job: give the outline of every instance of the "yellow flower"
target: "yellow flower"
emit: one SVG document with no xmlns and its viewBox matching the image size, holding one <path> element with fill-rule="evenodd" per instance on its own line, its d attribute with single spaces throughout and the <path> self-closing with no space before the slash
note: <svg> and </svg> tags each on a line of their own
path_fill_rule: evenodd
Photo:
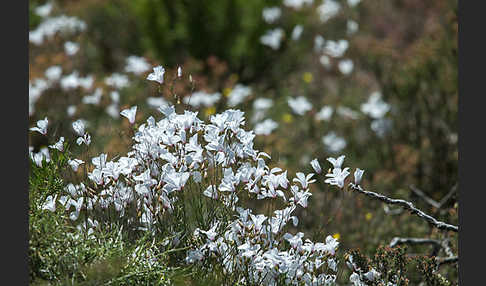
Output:
<svg viewBox="0 0 486 286">
<path fill-rule="evenodd" d="M 293 120 L 293 116 L 290 114 L 289 113 L 285 113 L 282 118 L 282 120 L 286 123 L 291 123 Z"/>
<path fill-rule="evenodd" d="M 215 114 L 216 108 L 214 107 L 209 107 L 205 109 L 205 113 L 206 117 L 210 117 L 208 116 Z"/>
<path fill-rule="evenodd" d="M 339 240 L 340 236 L 340 233 L 336 233 L 332 235 L 332 237 L 338 240 Z"/>
<path fill-rule="evenodd" d="M 229 97 L 228 96 L 232 90 L 231 88 L 224 88 L 223 90 L 223 94 L 225 97 Z"/>
<path fill-rule="evenodd" d="M 312 82 L 313 78 L 313 76 L 310 72 L 306 72 L 302 75 L 304 76 L 302 77 L 305 83 L 306 81 L 307 85 L 308 83 Z"/>
<path fill-rule="evenodd" d="M 367 221 L 371 220 L 372 216 L 372 213 L 368 212 L 367 214 L 366 212 L 365 218 Z"/>
</svg>

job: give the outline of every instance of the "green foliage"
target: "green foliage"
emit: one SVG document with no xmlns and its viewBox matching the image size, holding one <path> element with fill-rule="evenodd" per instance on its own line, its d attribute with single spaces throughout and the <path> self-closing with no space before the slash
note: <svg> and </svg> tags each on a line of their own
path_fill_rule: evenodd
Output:
<svg viewBox="0 0 486 286">
<path fill-rule="evenodd" d="M 67 151 L 61 152 L 53 151 L 50 163 L 43 161 L 43 167 L 38 167 L 31 159 L 31 173 L 29 177 L 29 202 L 29 277 L 32 285 L 52 285 L 51 283 L 67 285 L 167 285 L 167 268 L 164 264 L 163 255 L 152 264 L 147 263 L 148 259 L 154 259 L 161 248 L 161 242 L 155 243 L 149 237 L 141 235 L 133 237 L 130 232 L 124 231 L 122 226 L 115 223 L 108 228 L 100 227 L 91 237 L 70 223 L 62 206 L 57 205 L 55 213 L 41 208 L 48 195 L 62 194 L 64 186 L 63 173 L 67 166 Z"/>
</svg>

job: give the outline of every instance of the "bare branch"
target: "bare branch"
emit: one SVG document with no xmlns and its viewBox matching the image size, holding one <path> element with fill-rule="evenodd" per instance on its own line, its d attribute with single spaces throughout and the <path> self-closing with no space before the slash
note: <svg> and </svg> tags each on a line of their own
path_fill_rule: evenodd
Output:
<svg viewBox="0 0 486 286">
<path fill-rule="evenodd" d="M 439 203 L 440 207 L 441 207 L 454 195 L 457 190 L 458 184 L 457 186 L 457 182 L 452 188 L 447 195 L 443 197 L 441 201 Z"/>
<path fill-rule="evenodd" d="M 451 256 L 453 257 L 448 257 L 444 258 L 440 257 L 436 257 L 436 261 L 438 262 L 438 267 L 445 264 L 454 263 L 458 262 L 458 256 Z"/>
<path fill-rule="evenodd" d="M 379 200 L 388 204 L 394 205 L 398 205 L 408 210 L 413 214 L 415 214 L 421 218 L 425 220 L 431 225 L 441 230 L 451 231 L 458 232 L 458 226 L 453 225 L 443 222 L 437 220 L 429 215 L 426 214 L 422 211 L 418 209 L 410 202 L 404 200 L 398 199 L 392 199 L 380 194 L 373 192 L 362 190 L 361 186 L 353 184 L 354 183 L 349 183 L 349 185 L 352 189 L 369 197 Z"/>
<path fill-rule="evenodd" d="M 439 247 L 443 247 L 441 241 L 433 239 L 419 238 L 408 238 L 394 237 L 388 246 L 393 247 L 400 244 L 432 244 Z"/>
<path fill-rule="evenodd" d="M 457 184 L 455 184 L 452 188 L 448 193 L 448 194 L 443 197 L 440 202 L 438 202 L 433 199 L 429 197 L 422 191 L 413 185 L 410 185 L 409 188 L 417 195 L 430 205 L 435 208 L 438 209 L 442 208 L 445 203 L 449 200 L 456 191 L 457 189 Z"/>
<path fill-rule="evenodd" d="M 427 196 L 424 192 L 417 188 L 413 185 L 410 185 L 409 187 L 414 193 L 420 197 L 427 203 L 433 207 L 438 209 L 441 207 L 440 203 Z"/>
<path fill-rule="evenodd" d="M 395 247 L 396 245 L 405 244 L 419 245 L 422 244 L 430 244 L 434 246 L 434 254 L 431 256 L 435 256 L 440 249 L 443 249 L 447 257 L 452 257 L 456 255 L 454 254 L 449 246 L 449 239 L 440 240 L 424 238 L 410 238 L 394 237 L 391 241 L 389 245 L 389 247 Z"/>
</svg>

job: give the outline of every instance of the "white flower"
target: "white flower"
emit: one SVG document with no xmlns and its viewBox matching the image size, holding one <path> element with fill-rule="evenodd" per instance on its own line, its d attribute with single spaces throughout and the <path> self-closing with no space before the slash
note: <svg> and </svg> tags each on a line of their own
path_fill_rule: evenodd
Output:
<svg viewBox="0 0 486 286">
<path fill-rule="evenodd" d="M 109 105 L 105 110 L 111 117 L 116 119 L 119 118 L 120 114 L 119 108 L 117 104 L 115 103 L 113 103 Z"/>
<path fill-rule="evenodd" d="M 337 265 L 336 261 L 332 258 L 329 258 L 327 261 L 327 263 L 330 269 L 331 269 L 335 272 L 337 272 Z"/>
<path fill-rule="evenodd" d="M 85 77 L 84 78 L 82 77 L 79 78 L 79 86 L 87 90 L 91 88 L 94 81 L 94 77 L 91 75 Z"/>
<path fill-rule="evenodd" d="M 120 95 L 118 91 L 115 90 L 115 91 L 110 92 L 110 97 L 113 103 L 119 103 L 120 99 Z"/>
<path fill-rule="evenodd" d="M 164 80 L 164 76 L 165 70 L 162 66 L 157 66 L 153 68 L 153 72 L 151 73 L 147 76 L 147 80 L 154 81 L 158 82 L 159 84 L 163 84 Z"/>
<path fill-rule="evenodd" d="M 77 109 L 78 108 L 74 105 L 69 105 L 66 110 L 66 111 L 68 115 L 68 116 L 72 117 L 75 113 Z"/>
<path fill-rule="evenodd" d="M 218 193 L 216 188 L 212 185 L 211 185 L 206 188 L 207 189 L 203 192 L 203 196 L 204 195 L 210 198 L 214 199 L 218 199 Z"/>
<path fill-rule="evenodd" d="M 216 232 L 216 228 L 217 228 L 219 223 L 217 222 L 212 226 L 210 230 L 206 231 L 202 230 L 198 231 L 205 234 L 209 240 L 214 241 L 215 237 L 219 234 Z"/>
<path fill-rule="evenodd" d="M 233 107 L 243 102 L 247 97 L 251 95 L 252 91 L 250 87 L 245 86 L 241 84 L 236 84 L 233 89 L 232 89 L 228 95 L 228 106 Z"/>
<path fill-rule="evenodd" d="M 314 174 L 312 173 L 311 173 L 306 176 L 305 175 L 305 174 L 301 172 L 297 172 L 296 174 L 297 178 L 295 178 L 294 177 L 293 182 L 297 182 L 300 183 L 303 189 L 307 189 L 309 185 L 310 184 L 315 182 L 315 179 L 310 179 L 312 178 Z"/>
<path fill-rule="evenodd" d="M 78 136 L 83 136 L 85 133 L 85 125 L 83 121 L 84 120 L 79 119 L 72 123 L 72 125 L 74 130 Z"/>
<path fill-rule="evenodd" d="M 342 74 L 347 75 L 351 73 L 354 67 L 353 61 L 349 59 L 344 59 L 346 60 L 341 60 L 338 64 L 338 66 L 339 70 Z"/>
<path fill-rule="evenodd" d="M 269 135 L 274 129 L 278 127 L 278 123 L 271 119 L 267 119 L 255 125 L 254 131 L 256 135 Z"/>
<path fill-rule="evenodd" d="M 316 120 L 320 121 L 323 120 L 327 121 L 330 120 L 331 117 L 333 112 L 333 108 L 329 106 L 323 106 L 320 111 L 315 115 Z"/>
<path fill-rule="evenodd" d="M 271 107 L 273 106 L 273 101 L 272 99 L 264 98 L 257 98 L 253 103 L 253 108 L 257 110 L 266 110 Z"/>
<path fill-rule="evenodd" d="M 175 114 L 175 107 L 173 105 L 163 104 L 165 105 L 160 105 L 157 109 L 167 117 L 169 117 L 174 114 Z"/>
<path fill-rule="evenodd" d="M 334 169 L 336 168 L 341 169 L 343 162 L 345 158 L 345 155 L 342 155 L 337 158 L 336 159 L 331 157 L 327 158 L 327 162 L 328 161 L 332 164 Z"/>
<path fill-rule="evenodd" d="M 204 257 L 200 250 L 189 250 L 188 253 L 187 257 L 185 259 L 186 263 L 191 264 L 197 261 L 201 261 Z"/>
<path fill-rule="evenodd" d="M 299 115 L 303 115 L 308 111 L 312 109 L 312 104 L 308 101 L 306 97 L 302 96 L 298 96 L 297 98 L 289 98 L 288 100 L 288 104 L 290 108 L 291 108 L 293 112 Z"/>
<path fill-rule="evenodd" d="M 70 208 L 71 205 L 75 207 L 75 211 L 71 212 L 70 215 L 70 219 L 74 221 L 76 221 L 78 218 L 84 201 L 84 197 L 81 197 L 76 200 L 70 199 L 68 203 Z"/>
<path fill-rule="evenodd" d="M 371 128 L 379 137 L 383 137 L 392 127 L 392 122 L 390 119 L 386 118 L 379 118 L 381 119 L 376 119 L 371 122 Z"/>
<path fill-rule="evenodd" d="M 281 14 L 281 9 L 278 7 L 267 7 L 269 8 L 265 8 L 262 10 L 262 14 L 265 21 L 266 22 L 270 24 L 273 23 L 280 18 Z"/>
<path fill-rule="evenodd" d="M 43 18 L 47 17 L 50 13 L 52 10 L 53 5 L 52 2 L 48 2 L 43 5 L 36 7 L 35 11 L 34 9 L 35 14 Z"/>
<path fill-rule="evenodd" d="M 126 58 L 126 64 L 125 69 L 124 67 L 125 72 L 130 72 L 136 74 L 134 75 L 139 75 L 149 70 L 150 69 L 150 65 L 146 60 L 145 58 L 133 55 Z"/>
<path fill-rule="evenodd" d="M 135 118 L 137 110 L 137 106 L 132 106 L 131 108 L 122 110 L 120 113 L 123 116 L 127 118 L 132 125 L 135 121 Z"/>
<path fill-rule="evenodd" d="M 335 153 L 340 151 L 344 148 L 345 148 L 347 144 L 345 139 L 336 135 L 333 131 L 332 131 L 325 135 L 322 139 L 324 144 L 329 151 Z"/>
<path fill-rule="evenodd" d="M 307 208 L 308 204 L 307 200 L 312 194 L 306 190 L 304 191 L 299 191 L 299 189 L 297 186 L 293 185 L 292 187 L 291 185 L 291 191 L 293 195 L 293 198 L 290 199 L 296 204 L 303 206 L 301 207 Z"/>
<path fill-rule="evenodd" d="M 276 28 L 274 29 L 268 30 L 264 35 L 260 37 L 260 42 L 264 45 L 268 46 L 275 50 L 277 50 L 280 46 L 282 38 L 283 40 L 284 34 L 284 30 L 281 28 Z"/>
<path fill-rule="evenodd" d="M 81 101 L 85 104 L 89 104 L 98 105 L 100 101 L 103 94 L 103 93 L 101 88 L 96 88 L 95 92 L 91 95 L 84 96 Z"/>
<path fill-rule="evenodd" d="M 354 286 L 365 286 L 365 285 L 360 279 L 360 275 L 355 272 L 353 272 L 350 277 L 349 279 L 351 283 L 352 282 Z"/>
<path fill-rule="evenodd" d="M 364 170 L 362 170 L 358 168 L 357 168 L 354 173 L 354 176 L 355 184 L 358 185 L 360 184 Z"/>
<path fill-rule="evenodd" d="M 322 51 L 324 46 L 325 40 L 321 35 L 316 35 L 314 38 L 314 50 L 317 54 L 318 53 Z"/>
<path fill-rule="evenodd" d="M 163 105 L 168 105 L 168 102 L 162 97 L 148 97 L 146 100 L 146 102 L 149 106 L 153 108 L 157 108 Z M 185 97 L 184 98 L 185 100 Z"/>
<path fill-rule="evenodd" d="M 108 85 L 113 87 L 117 89 L 121 89 L 129 86 L 130 85 L 128 76 L 118 73 L 114 73 L 107 77 L 105 78 L 104 82 Z"/>
<path fill-rule="evenodd" d="M 390 105 L 385 102 L 381 99 L 383 94 L 379 93 L 381 92 L 375 91 L 369 97 L 367 101 L 361 105 L 361 111 L 366 114 L 375 119 L 378 119 L 383 117 L 390 109 Z"/>
<path fill-rule="evenodd" d="M 38 126 L 30 128 L 31 131 L 36 131 L 44 135 L 46 135 L 47 134 L 48 120 L 46 116 L 43 120 L 38 120 L 36 124 Z"/>
<path fill-rule="evenodd" d="M 291 39 L 295 41 L 299 39 L 303 31 L 303 26 L 301 24 L 297 24 L 299 25 L 296 25 L 292 31 L 291 35 Z"/>
<path fill-rule="evenodd" d="M 42 206 L 42 210 L 48 210 L 52 212 L 55 212 L 56 208 L 55 203 L 56 205 L 56 201 L 57 195 L 54 196 L 54 197 L 51 195 L 49 195 L 46 200 Z"/>
<path fill-rule="evenodd" d="M 300 9 L 303 5 L 307 4 L 309 5 L 313 3 L 313 0 L 284 0 L 283 3 L 286 6 L 296 9 Z"/>
<path fill-rule="evenodd" d="M 360 114 L 357 112 L 347 107 L 343 106 L 339 106 L 336 111 L 336 113 L 344 117 L 349 118 L 354 120 L 358 119 Z"/>
<path fill-rule="evenodd" d="M 61 78 L 60 83 L 62 89 L 64 90 L 68 90 L 75 89 L 79 87 L 83 87 L 85 89 L 90 89 L 94 81 L 94 80 L 93 76 L 80 77 L 78 71 L 74 70 L 72 73 Z"/>
<path fill-rule="evenodd" d="M 45 70 L 45 75 L 49 82 L 53 82 L 59 80 L 62 74 L 62 70 L 61 66 L 55 65 L 56 66 L 51 66 Z"/>
<path fill-rule="evenodd" d="M 68 163 L 75 172 L 77 171 L 79 166 L 85 162 L 79 159 L 72 159 L 74 160 L 69 160 Z"/>
<path fill-rule="evenodd" d="M 347 34 L 350 35 L 351 35 L 357 32 L 359 27 L 358 23 L 356 21 L 352 20 L 348 20 L 347 23 Z"/>
<path fill-rule="evenodd" d="M 321 55 L 319 59 L 320 63 L 327 69 L 330 69 L 332 64 L 331 65 L 331 61 L 329 57 L 330 56 L 325 55 Z"/>
<path fill-rule="evenodd" d="M 89 146 L 91 141 L 91 138 L 89 134 L 87 133 L 85 133 L 82 137 L 78 137 L 76 141 L 77 144 L 80 145 L 84 143 L 85 144 Z"/>
<path fill-rule="evenodd" d="M 342 169 L 338 168 L 334 168 L 332 172 L 325 175 L 325 176 L 330 178 L 325 180 L 325 183 L 327 183 L 331 185 L 336 185 L 340 188 L 344 188 L 344 181 L 346 178 L 350 173 L 348 170 L 349 168 L 345 167 L 347 168 Z"/>
<path fill-rule="evenodd" d="M 203 91 L 199 91 L 192 93 L 192 95 L 191 96 L 187 96 L 183 98 L 183 102 L 190 105 L 194 107 L 198 107 L 203 106 L 208 107 L 212 106 L 220 100 L 221 96 L 222 95 L 218 92 L 210 94 Z"/>
<path fill-rule="evenodd" d="M 373 268 L 371 270 L 363 274 L 364 277 L 370 281 L 374 281 L 375 279 L 380 277 L 381 274 L 378 272 Z"/>
<path fill-rule="evenodd" d="M 79 51 L 79 44 L 74 42 L 68 41 L 64 43 L 64 49 L 67 55 L 70 56 L 71 56 L 75 54 Z"/>
<path fill-rule="evenodd" d="M 65 137 L 60 137 L 59 141 L 52 145 L 47 146 L 50 148 L 55 149 L 56 149 L 62 152 L 64 149 L 64 148 L 63 144 L 65 139 L 63 138 Z"/>
<path fill-rule="evenodd" d="M 182 68 L 179 66 L 177 69 L 177 77 L 179 77 L 179 79 L 182 75 Z"/>
<path fill-rule="evenodd" d="M 44 156 L 41 152 L 35 153 L 31 152 L 33 153 L 30 153 L 30 155 L 32 159 L 37 166 L 42 168 L 42 161 L 44 160 Z"/>
<path fill-rule="evenodd" d="M 323 48 L 323 52 L 328 55 L 335 58 L 342 57 L 348 48 L 349 46 L 348 40 L 342 39 L 337 41 L 330 40 L 326 41 L 326 42 Z"/>
<path fill-rule="evenodd" d="M 316 172 L 316 173 L 320 174 L 322 171 L 321 167 L 317 158 L 313 159 L 310 163 L 312 167 Z"/>
<path fill-rule="evenodd" d="M 101 153 L 99 156 L 95 157 L 92 158 L 92 164 L 96 166 L 97 168 L 101 169 L 105 167 L 107 158 L 107 154 Z"/>
<path fill-rule="evenodd" d="M 317 7 L 317 11 L 320 17 L 321 22 L 325 22 L 327 21 L 339 13 L 341 6 L 339 3 L 333 0 L 323 0 L 323 3 L 319 6 Z"/>
<path fill-rule="evenodd" d="M 300 232 L 299 232 L 294 236 L 289 233 L 284 234 L 283 238 L 287 240 L 290 244 L 292 248 L 297 249 L 303 244 L 302 241 L 303 236 L 304 238 L 304 233 Z"/>
</svg>

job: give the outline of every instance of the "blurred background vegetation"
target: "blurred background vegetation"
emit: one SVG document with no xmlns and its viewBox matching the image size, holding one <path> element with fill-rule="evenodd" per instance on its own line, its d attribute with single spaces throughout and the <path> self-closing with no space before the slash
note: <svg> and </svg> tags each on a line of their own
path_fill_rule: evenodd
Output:
<svg viewBox="0 0 486 286">
<path fill-rule="evenodd" d="M 321 1 L 297 9 L 283 5 L 284 1 L 232 0 L 171 1 L 167 0 L 57 0 L 51 13 L 75 16 L 87 23 L 86 31 L 67 38 L 80 44 L 80 50 L 75 57 L 67 58 L 62 47 L 66 37 L 57 37 L 40 46 L 31 45 L 29 49 L 30 81 L 43 76 L 45 69 L 52 65 L 61 65 L 66 74 L 75 69 L 82 75 L 95 75 L 94 87 L 104 87 L 102 78 L 124 70 L 126 56 L 136 55 L 145 57 L 152 65 L 164 65 L 170 78 L 180 64 L 185 75 L 191 74 L 195 84 L 192 90 L 187 80 L 175 84 L 175 92 L 185 97 L 195 90 L 222 93 L 222 100 L 210 107 L 200 107 L 200 113 L 203 118 L 227 108 L 227 95 L 238 83 L 251 87 L 251 95 L 236 107 L 246 112 L 248 126 L 253 128 L 254 101 L 259 98 L 273 99 L 273 105 L 265 115 L 280 125 L 272 134 L 256 137 L 257 148 L 271 155 L 273 165 L 288 169 L 291 175 L 298 171 L 311 172 L 309 161 L 316 157 L 327 172 L 326 158 L 346 154 L 345 165 L 365 169 L 363 188 L 395 198 L 410 200 L 421 209 L 443 221 L 458 225 L 458 191 L 437 210 L 413 191 L 411 185 L 436 201 L 441 201 L 458 183 L 458 152 L 457 1 L 386 0 L 364 1 L 354 6 L 347 1 L 339 1 L 342 10 L 334 17 L 322 24 L 315 12 Z M 383 208 L 382 204 L 356 194 L 337 190 L 317 180 L 309 207 L 299 215 L 303 218 L 298 229 L 321 241 L 328 234 L 339 236 L 341 249 L 359 248 L 365 255 L 373 256 L 379 245 L 387 245 L 394 236 L 444 238 L 447 234 L 435 231 L 423 221 L 407 213 Z M 57 85 L 45 91 L 36 103 L 35 112 L 29 116 L 30 125 L 47 116 L 56 134 L 72 140 L 74 136 L 70 125 L 75 118 L 88 119 L 93 141 L 91 156 L 103 151 L 113 156 L 127 151 L 129 142 L 128 124 L 125 120 L 112 118 L 104 111 L 110 102 L 105 95 L 98 106 L 81 105 L 83 90 L 64 91 Z M 130 76 L 131 85 L 120 90 L 120 109 L 138 104 L 137 122 L 141 122 L 151 115 L 158 116 L 157 111 L 146 104 L 147 97 L 161 97 L 170 102 L 177 101 L 148 81 L 143 76 Z M 325 39 L 347 39 L 349 46 L 344 56 L 353 61 L 353 73 L 343 74 L 337 67 L 337 61 L 329 68 L 324 67 L 315 48 L 315 35 L 320 35 Z M 374 119 L 359 111 L 373 91 L 379 91 L 391 109 L 384 117 L 392 124 L 384 134 L 377 134 L 370 127 Z M 286 35 L 278 49 L 274 50 L 260 43 L 261 36 L 274 27 L 281 27 Z M 346 146 L 337 153 L 323 147 L 322 137 L 332 131 L 346 139 Z M 304 96 L 313 106 L 304 116 L 296 115 L 287 103 L 288 97 Z M 34 10 L 47 1 L 29 0 L 29 28 L 33 31 L 43 20 Z M 262 8 L 280 6 L 283 14 L 271 25 L 262 16 Z M 316 120 L 316 115 L 323 105 L 334 107 L 334 113 L 329 120 Z M 36 151 L 47 144 L 46 138 L 32 133 L 28 141 Z M 441 267 L 441 273 L 453 282 L 457 279 L 457 266 Z M 291 40 L 292 31 L 298 23 L 305 27 L 299 40 Z M 345 30 L 349 18 L 359 24 L 359 29 L 351 35 Z M 409 253 L 431 254 L 431 247 L 410 247 Z M 73 118 L 65 113 L 69 104 L 79 106 Z M 451 237 L 453 251 L 457 253 L 457 236 Z M 352 111 L 336 113 L 339 106 Z"/>
</svg>

